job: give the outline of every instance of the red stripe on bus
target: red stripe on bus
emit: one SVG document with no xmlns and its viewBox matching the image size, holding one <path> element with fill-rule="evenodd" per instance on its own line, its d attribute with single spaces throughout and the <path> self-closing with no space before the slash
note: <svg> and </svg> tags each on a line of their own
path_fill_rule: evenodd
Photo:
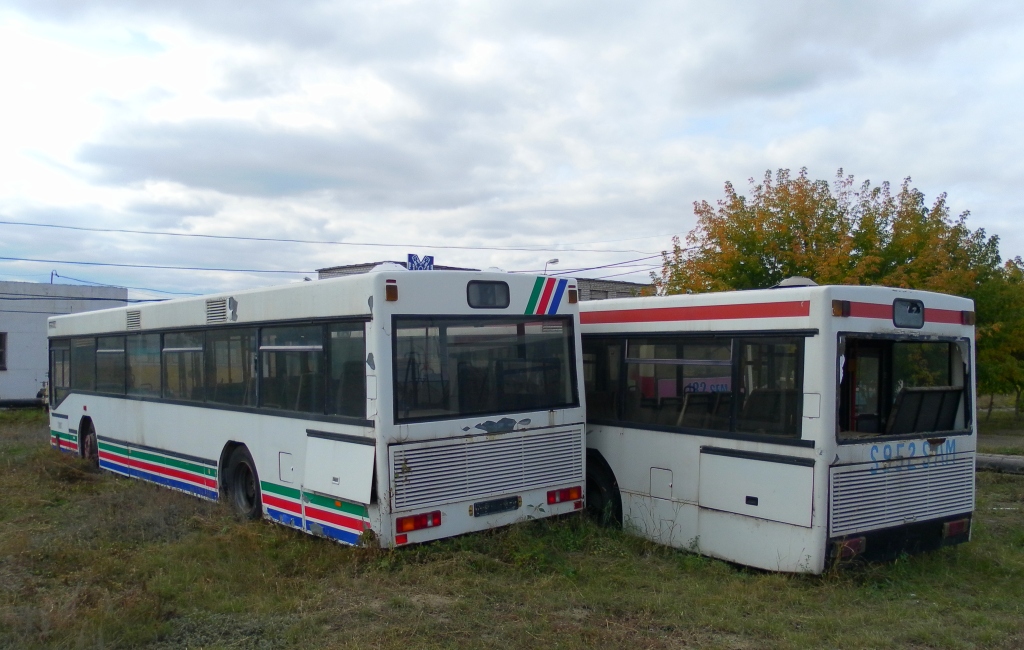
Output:
<svg viewBox="0 0 1024 650">
<path fill-rule="evenodd" d="M 216 481 L 210 478 L 163 466 L 150 463 L 129 457 L 127 465 L 155 473 L 200 484 L 210 488 L 217 488 Z"/>
<path fill-rule="evenodd" d="M 64 448 L 71 450 L 77 450 L 77 444 L 69 441 L 66 441 L 62 439 L 58 439 L 58 443 L 59 447 Z"/>
<path fill-rule="evenodd" d="M 871 318 L 878 319 L 892 320 L 893 314 L 893 309 L 892 304 L 883 304 L 852 302 L 851 300 L 849 317 Z"/>
<path fill-rule="evenodd" d="M 963 324 L 962 311 L 930 308 L 925 308 L 925 318 L 926 322 L 950 324 L 954 324 L 959 325 Z"/>
<path fill-rule="evenodd" d="M 109 460 L 123 465 L 140 469 L 167 476 L 200 484 L 210 488 L 217 488 L 215 479 L 171 468 L 142 461 L 114 452 L 100 449 L 99 458 L 103 460 Z"/>
<path fill-rule="evenodd" d="M 871 318 L 885 320 L 893 320 L 893 304 L 888 304 L 850 302 L 850 317 Z M 925 321 L 930 323 L 953 324 L 958 325 L 962 324 L 962 312 L 957 310 L 950 310 L 925 307 Z"/>
<path fill-rule="evenodd" d="M 362 531 L 369 528 L 369 523 L 361 520 L 313 507 L 306 505 L 306 516 L 311 517 L 348 528 L 357 531 Z"/>
<path fill-rule="evenodd" d="M 698 306 L 583 312 L 579 315 L 583 324 L 602 324 L 677 321 L 712 320 L 794 317 L 807 317 L 810 313 L 810 301 L 805 301 L 720 305 Z"/>
<path fill-rule="evenodd" d="M 545 314 L 555 286 L 558 282 L 553 278 L 549 278 L 546 282 L 541 296 L 535 310 L 535 314 Z"/>
<path fill-rule="evenodd" d="M 302 516 L 302 511 L 300 505 L 296 503 L 287 501 L 264 492 L 261 497 L 264 504 Z"/>
</svg>

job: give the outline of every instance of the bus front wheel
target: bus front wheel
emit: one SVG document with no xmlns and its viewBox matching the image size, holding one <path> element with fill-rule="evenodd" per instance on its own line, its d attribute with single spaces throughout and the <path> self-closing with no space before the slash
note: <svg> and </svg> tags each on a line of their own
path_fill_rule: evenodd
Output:
<svg viewBox="0 0 1024 650">
<path fill-rule="evenodd" d="M 603 458 L 595 454 L 588 454 L 587 463 L 586 490 L 587 488 L 586 502 L 588 514 L 602 526 L 622 527 L 622 507 L 621 496 L 614 475 Z"/>
<path fill-rule="evenodd" d="M 243 518 L 252 520 L 257 519 L 262 515 L 262 504 L 257 471 L 251 456 L 246 447 L 240 445 L 232 453 L 227 463 L 225 472 L 227 481 L 226 491 L 230 506 L 235 513 Z"/>
</svg>

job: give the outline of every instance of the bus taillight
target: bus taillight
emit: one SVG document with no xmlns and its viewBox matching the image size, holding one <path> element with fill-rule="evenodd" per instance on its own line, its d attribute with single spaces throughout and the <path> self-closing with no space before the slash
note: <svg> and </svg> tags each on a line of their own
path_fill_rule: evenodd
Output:
<svg viewBox="0 0 1024 650">
<path fill-rule="evenodd" d="M 959 536 L 968 533 L 970 529 L 970 518 L 965 518 L 946 522 L 943 525 L 942 537 L 946 538 Z"/>
<path fill-rule="evenodd" d="M 434 512 L 408 516 L 404 517 L 399 517 L 396 521 L 396 528 L 397 532 L 402 533 L 428 528 L 440 526 L 442 518 L 439 510 Z"/>
<path fill-rule="evenodd" d="M 547 503 L 551 505 L 568 501 L 574 501 L 582 499 L 582 489 L 579 485 L 574 487 L 549 491 L 547 494 Z"/>
</svg>

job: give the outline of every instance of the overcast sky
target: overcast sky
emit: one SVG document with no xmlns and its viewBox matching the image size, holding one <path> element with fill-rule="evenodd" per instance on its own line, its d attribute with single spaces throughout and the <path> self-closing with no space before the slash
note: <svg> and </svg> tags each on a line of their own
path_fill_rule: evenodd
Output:
<svg viewBox="0 0 1024 650">
<path fill-rule="evenodd" d="M 536 271 L 551 257 L 565 270 L 603 266 L 655 255 L 694 227 L 693 201 L 719 199 L 726 179 L 742 188 L 769 169 L 807 167 L 813 178 L 833 179 L 837 168 L 873 183 L 910 177 L 931 201 L 944 190 L 954 211 L 971 210 L 970 225 L 1000 236 L 1003 257 L 1024 255 L 1024 230 L 1018 226 L 1024 186 L 1024 7 L 1013 2 L 557 2 L 360 2 L 0 0 L 0 220 L 85 227 L 391 244 L 395 247 L 230 241 L 0 225 L 0 256 L 70 261 L 303 271 L 335 265 L 433 253 L 438 264 Z M 0 261 L 0 280 L 48 281 L 53 270 L 63 277 L 170 291 L 212 291 L 299 280 L 303 275 L 131 269 L 46 262 Z M 645 282 L 654 259 L 577 274 Z M 511 251 L 475 247 L 545 249 Z"/>
</svg>

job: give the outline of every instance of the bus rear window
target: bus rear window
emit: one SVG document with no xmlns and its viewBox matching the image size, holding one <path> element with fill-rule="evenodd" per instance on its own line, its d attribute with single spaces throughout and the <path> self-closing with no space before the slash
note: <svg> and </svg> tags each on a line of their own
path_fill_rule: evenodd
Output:
<svg viewBox="0 0 1024 650">
<path fill-rule="evenodd" d="M 394 331 L 395 421 L 425 420 L 570 407 L 578 404 L 576 395 L 572 322 L 568 319 L 504 318 L 449 318 L 397 317 Z"/>
<path fill-rule="evenodd" d="M 968 372 L 964 359 L 968 343 L 878 339 L 861 339 L 848 337 L 841 341 L 839 430 L 840 439 L 855 439 L 884 435 L 905 435 L 966 430 L 970 421 L 965 388 Z"/>
</svg>

